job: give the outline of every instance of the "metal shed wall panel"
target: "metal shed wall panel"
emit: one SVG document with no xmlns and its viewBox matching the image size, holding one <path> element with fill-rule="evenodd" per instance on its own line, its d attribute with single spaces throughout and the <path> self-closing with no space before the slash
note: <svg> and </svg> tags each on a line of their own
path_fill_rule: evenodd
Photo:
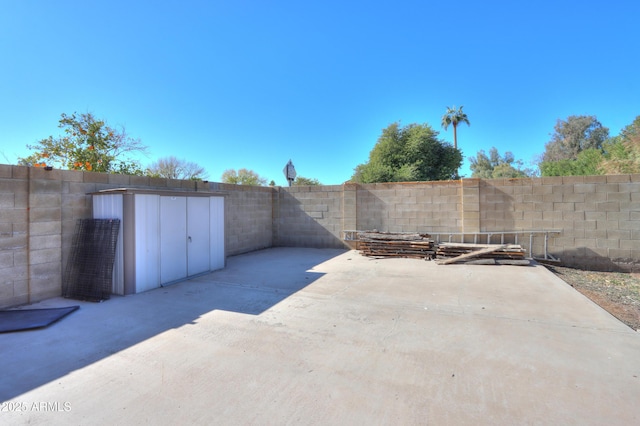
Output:
<svg viewBox="0 0 640 426">
<path fill-rule="evenodd" d="M 160 287 L 160 255 L 158 249 L 160 242 L 160 196 L 147 194 L 135 194 L 135 287 L 134 292 L 141 292 Z"/>
<path fill-rule="evenodd" d="M 225 248 L 224 225 L 224 197 L 210 197 L 209 215 L 210 239 L 210 269 L 213 270 L 221 269 L 225 267 Z"/>
<path fill-rule="evenodd" d="M 224 197 L 201 194 L 189 194 L 167 193 L 121 189 L 114 193 L 101 193 L 93 194 L 94 218 L 116 218 L 123 221 L 118 239 L 114 272 L 113 293 L 122 295 L 146 291 L 196 275 L 223 268 L 225 264 L 224 225 Z"/>
</svg>

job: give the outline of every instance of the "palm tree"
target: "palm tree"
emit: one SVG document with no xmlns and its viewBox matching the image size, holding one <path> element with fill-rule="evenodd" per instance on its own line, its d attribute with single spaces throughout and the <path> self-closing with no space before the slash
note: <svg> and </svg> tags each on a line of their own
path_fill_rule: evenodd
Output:
<svg viewBox="0 0 640 426">
<path fill-rule="evenodd" d="M 467 115 L 462 111 L 463 107 L 462 105 L 459 109 L 454 108 L 456 107 L 451 108 L 447 106 L 447 112 L 443 115 L 442 120 L 442 126 L 446 131 L 449 125 L 453 125 L 454 137 L 454 148 L 457 149 L 457 127 L 459 123 L 465 123 L 468 125 L 470 125 Z"/>
</svg>

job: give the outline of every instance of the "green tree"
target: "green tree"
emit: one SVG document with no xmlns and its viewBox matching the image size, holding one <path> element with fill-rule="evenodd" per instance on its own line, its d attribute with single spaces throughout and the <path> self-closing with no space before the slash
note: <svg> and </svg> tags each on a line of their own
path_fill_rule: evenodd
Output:
<svg viewBox="0 0 640 426">
<path fill-rule="evenodd" d="M 518 178 L 531 176 L 535 173 L 528 169 L 523 169 L 523 162 L 520 160 L 515 160 L 514 156 L 511 152 L 507 152 L 501 157 L 496 147 L 491 147 L 488 157 L 484 150 L 479 151 L 476 156 L 469 159 L 471 163 L 470 168 L 472 172 L 472 177 L 488 179 L 497 178 Z"/>
<path fill-rule="evenodd" d="M 147 147 L 141 144 L 140 140 L 129 137 L 123 128 L 119 130 L 109 126 L 102 120 L 98 120 L 90 113 L 77 115 L 74 113 L 70 116 L 63 113 L 58 126 L 64 130 L 64 135 L 56 137 L 50 136 L 26 147 L 36 151 L 29 156 L 20 159 L 20 164 L 32 166 L 50 166 L 62 169 L 77 170 L 112 173 L 135 174 L 139 175 L 143 174 L 138 162 L 130 157 L 131 154 L 147 154 Z"/>
<path fill-rule="evenodd" d="M 620 136 L 624 139 L 626 140 L 635 137 L 640 136 L 640 116 L 637 116 L 632 123 L 626 126 L 621 131 L 621 132 Z"/>
<path fill-rule="evenodd" d="M 301 176 L 298 175 L 293 182 L 294 187 L 295 186 L 316 186 L 323 185 L 317 180 L 319 179 L 312 178 L 308 178 Z"/>
<path fill-rule="evenodd" d="M 462 155 L 459 151 L 437 137 L 438 133 L 427 124 L 412 124 L 402 127 L 397 123 L 393 123 L 383 130 L 376 144 L 370 153 L 368 162 L 357 166 L 350 181 L 362 183 L 410 181 L 429 181 L 454 179 L 458 178 L 457 170 L 462 163 Z"/>
<path fill-rule="evenodd" d="M 600 165 L 600 171 L 607 174 L 625 174 L 640 173 L 640 116 L 637 116 L 631 124 L 622 129 L 620 135 L 612 139 L 609 143 L 605 144 L 606 158 Z"/>
<path fill-rule="evenodd" d="M 603 150 L 596 148 L 590 148 L 580 152 L 575 159 L 563 159 L 555 161 L 546 161 L 539 164 L 540 170 L 542 176 L 560 176 L 597 175 L 601 174 L 600 165 L 604 159 Z"/>
<path fill-rule="evenodd" d="M 570 116 L 565 120 L 558 120 L 554 128 L 555 130 L 550 141 L 545 146 L 545 151 L 542 158 L 542 162 L 565 160 L 575 160 L 581 151 L 589 149 L 595 149 L 602 150 L 604 144 L 609 137 L 609 129 L 602 126 L 595 116 Z"/>
<path fill-rule="evenodd" d="M 242 168 L 237 171 L 233 169 L 228 169 L 223 172 L 221 179 L 223 183 L 227 183 L 241 185 L 262 186 L 266 185 L 267 179 L 259 176 L 255 171 L 249 170 L 245 168 Z"/>
<path fill-rule="evenodd" d="M 614 149 L 614 143 L 609 140 L 609 130 L 600 123 L 595 116 L 570 116 L 565 120 L 558 120 L 554 129 L 551 140 L 545 145 L 545 151 L 539 164 L 539 168 L 542 176 L 591 175 L 602 174 L 603 170 L 601 166 L 607 157 L 607 149 Z"/>
<path fill-rule="evenodd" d="M 209 177 L 204 168 L 193 162 L 179 159 L 174 156 L 160 158 L 149 166 L 146 171 L 146 174 L 153 177 L 160 177 L 172 179 L 195 180 L 205 180 Z"/>
<path fill-rule="evenodd" d="M 462 111 L 463 107 L 464 106 L 460 106 L 457 110 L 456 107 L 451 108 L 447 106 L 447 111 L 442 117 L 441 122 L 442 126 L 446 131 L 449 125 L 452 125 L 454 134 L 454 148 L 457 149 L 457 128 L 458 124 L 463 123 L 470 124 L 467 114 Z"/>
</svg>

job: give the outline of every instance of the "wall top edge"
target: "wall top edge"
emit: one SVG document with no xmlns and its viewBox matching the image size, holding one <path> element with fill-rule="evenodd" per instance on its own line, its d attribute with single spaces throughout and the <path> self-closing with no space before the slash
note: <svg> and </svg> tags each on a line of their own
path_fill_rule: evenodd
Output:
<svg viewBox="0 0 640 426">
<path fill-rule="evenodd" d="M 640 182 L 640 174 L 600 175 L 570 176 L 538 177 L 508 178 L 487 179 L 471 177 L 445 181 L 388 182 L 364 184 L 349 182 L 337 185 L 321 185 L 321 187 L 339 187 L 352 190 L 359 187 L 370 188 L 374 185 L 396 185 L 404 187 L 422 185 L 446 185 L 475 182 L 502 183 L 513 185 L 517 185 L 527 182 L 540 182 L 552 184 L 561 183 L 574 183 L 589 182 L 605 180 L 609 182 Z M 0 164 L 0 179 L 30 179 L 69 180 L 69 176 L 78 175 L 78 179 L 70 179 L 92 183 L 109 183 L 109 179 L 115 176 L 125 178 L 150 179 L 144 176 L 124 175 L 59 169 L 47 170 L 22 165 Z M 262 190 L 267 192 L 274 191 L 278 187 L 262 187 L 237 185 L 203 181 L 202 184 L 219 187 L 225 190 L 232 189 L 228 186 L 234 187 L 233 190 Z M 179 192 L 186 181 L 191 185 L 192 181 L 175 180 L 163 178 L 153 178 L 159 181 L 152 186 L 162 186 L 177 187 Z M 164 181 L 165 185 L 160 184 Z"/>
<path fill-rule="evenodd" d="M 445 181 L 425 181 L 403 182 L 383 182 L 375 183 L 359 184 L 361 183 L 355 184 L 359 188 L 372 188 L 376 187 L 380 188 L 385 187 L 403 187 L 422 186 L 426 185 L 435 186 L 443 186 L 460 185 L 461 180 L 449 180 Z"/>
<path fill-rule="evenodd" d="M 184 195 L 201 197 L 222 196 L 228 195 L 228 191 L 205 191 L 183 190 L 168 190 L 154 189 L 132 188 L 115 188 L 111 189 L 107 189 L 95 192 L 88 193 L 88 195 L 101 195 L 124 194 L 145 194 L 171 196 L 186 196 Z"/>
</svg>

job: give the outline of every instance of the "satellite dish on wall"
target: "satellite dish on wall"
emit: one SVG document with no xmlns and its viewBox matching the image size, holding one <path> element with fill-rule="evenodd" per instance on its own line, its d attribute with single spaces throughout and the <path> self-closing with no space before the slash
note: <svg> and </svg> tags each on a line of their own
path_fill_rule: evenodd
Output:
<svg viewBox="0 0 640 426">
<path fill-rule="evenodd" d="M 283 170 L 283 172 L 288 182 L 288 185 L 291 186 L 296 177 L 296 173 L 295 168 L 291 160 L 288 161 L 290 162 L 288 162 Z"/>
</svg>

